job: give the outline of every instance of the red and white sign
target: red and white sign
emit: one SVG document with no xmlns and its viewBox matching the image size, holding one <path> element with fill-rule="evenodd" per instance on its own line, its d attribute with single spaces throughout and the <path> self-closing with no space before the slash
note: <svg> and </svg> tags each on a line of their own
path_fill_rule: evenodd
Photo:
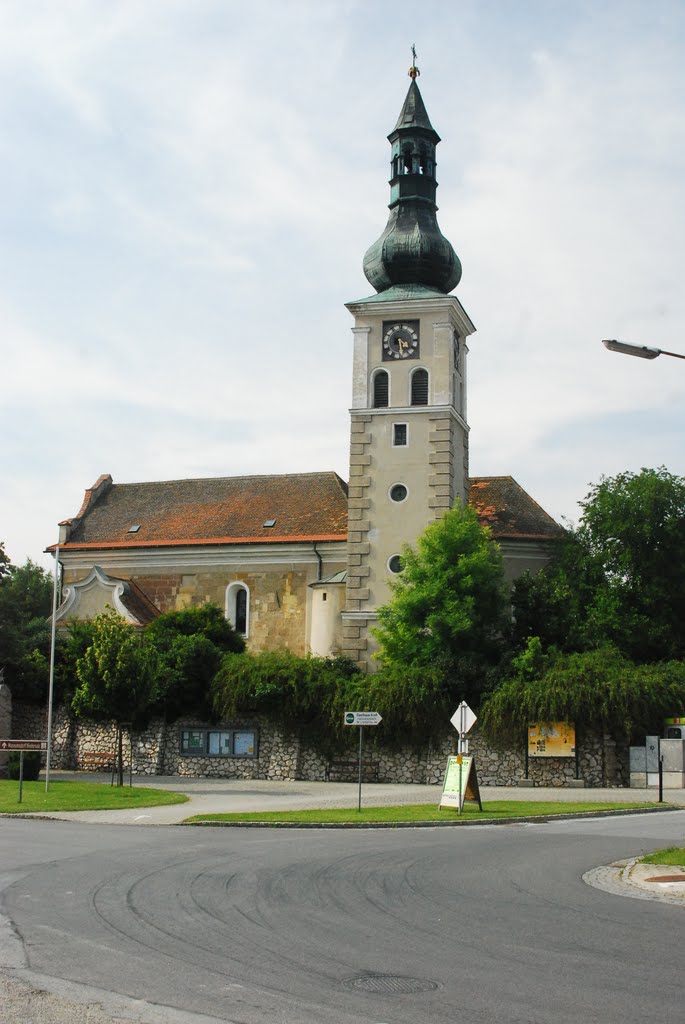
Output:
<svg viewBox="0 0 685 1024">
<path fill-rule="evenodd" d="M 25 751 L 47 751 L 47 740 L 0 739 L 0 751 L 14 750 Z"/>
</svg>

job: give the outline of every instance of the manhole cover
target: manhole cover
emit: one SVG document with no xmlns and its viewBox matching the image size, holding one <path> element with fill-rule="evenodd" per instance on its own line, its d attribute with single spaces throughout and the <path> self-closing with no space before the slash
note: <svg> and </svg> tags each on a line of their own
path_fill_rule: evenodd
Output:
<svg viewBox="0 0 685 1024">
<path fill-rule="evenodd" d="M 380 994 L 412 994 L 435 990 L 439 987 L 437 983 L 428 980 L 394 975 L 366 975 L 346 981 L 346 985 L 358 991 Z"/>
</svg>

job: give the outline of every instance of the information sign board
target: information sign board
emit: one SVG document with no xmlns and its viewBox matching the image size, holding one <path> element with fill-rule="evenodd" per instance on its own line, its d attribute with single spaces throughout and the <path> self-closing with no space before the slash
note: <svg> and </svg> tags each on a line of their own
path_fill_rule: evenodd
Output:
<svg viewBox="0 0 685 1024">
<path fill-rule="evenodd" d="M 575 728 L 573 723 L 559 722 L 539 722 L 529 725 L 528 733 L 528 753 L 530 757 L 575 757 Z"/>
</svg>

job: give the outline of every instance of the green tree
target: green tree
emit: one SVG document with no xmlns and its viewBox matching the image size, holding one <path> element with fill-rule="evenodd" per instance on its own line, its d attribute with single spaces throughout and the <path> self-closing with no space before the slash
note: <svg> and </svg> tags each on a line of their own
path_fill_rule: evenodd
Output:
<svg viewBox="0 0 685 1024">
<path fill-rule="evenodd" d="M 77 716 L 86 716 L 98 720 L 114 721 L 117 725 L 118 739 L 118 767 L 119 785 L 123 785 L 122 737 L 122 723 L 130 723 L 135 727 L 143 724 L 158 694 L 158 659 L 153 646 L 147 642 L 142 632 L 126 622 L 114 612 L 110 611 L 97 616 L 93 621 L 93 634 L 91 643 L 76 663 L 77 687 L 70 706 Z"/>
<path fill-rule="evenodd" d="M 647 665 L 636 665 L 614 647 L 603 647 L 591 651 L 566 653 L 553 649 L 544 652 L 539 638 L 531 638 L 526 648 L 513 662 L 513 674 L 488 695 L 481 708 L 480 721 L 485 734 L 494 742 L 509 746 L 513 735 L 522 734 L 530 721 L 569 721 L 581 728 L 610 734 L 623 742 L 650 732 L 661 732 L 663 717 L 685 706 L 685 664 L 678 660 Z"/>
<path fill-rule="evenodd" d="M 501 660 L 505 646 L 503 638 L 508 626 L 506 611 L 507 594 L 501 553 L 488 528 L 481 525 L 474 510 L 458 503 L 439 520 L 427 527 L 414 548 L 407 546 L 402 550 L 403 571 L 391 584 L 392 598 L 378 613 L 378 628 L 374 631 L 380 645 L 379 656 L 382 667 L 413 670 L 417 678 L 429 673 L 434 691 L 436 678 L 450 700 L 457 698 L 477 701 L 480 693 L 490 685 L 493 672 Z"/>
<path fill-rule="evenodd" d="M 583 511 L 580 523 L 562 546 L 558 556 L 536 577 L 525 577 L 516 583 L 513 600 L 517 640 L 520 646 L 532 634 L 567 651 L 588 650 L 611 643 L 634 661 L 644 663 L 685 657 L 685 480 L 659 468 L 605 478 L 594 486 L 581 504 Z"/>
<path fill-rule="evenodd" d="M 155 705 L 170 722 L 187 712 L 204 717 L 212 713 L 211 681 L 219 669 L 226 654 L 241 653 L 245 647 L 244 639 L 235 632 L 219 607 L 214 604 L 208 603 L 201 606 L 162 614 L 146 628 L 146 640 L 155 648 L 159 662 L 159 695 Z"/>
<path fill-rule="evenodd" d="M 10 559 L 5 550 L 4 542 L 0 540 L 0 578 L 9 572 L 11 565 Z"/>
<path fill-rule="evenodd" d="M 53 586 L 52 576 L 29 559 L 23 566 L 13 566 L 0 545 L 0 668 L 4 668 L 4 679 L 11 689 L 14 699 L 32 702 L 40 702 L 46 699 L 49 671 L 50 621 Z"/>
</svg>

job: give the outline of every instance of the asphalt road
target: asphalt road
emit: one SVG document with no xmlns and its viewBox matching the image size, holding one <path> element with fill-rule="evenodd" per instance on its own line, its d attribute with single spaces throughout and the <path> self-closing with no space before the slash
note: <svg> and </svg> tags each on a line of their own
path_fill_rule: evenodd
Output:
<svg viewBox="0 0 685 1024">
<path fill-rule="evenodd" d="M 11 974 L 67 995 L 111 1005 L 136 1020 L 187 1022 L 214 1020 L 244 1024 L 492 1024 L 627 1024 L 648 1020 L 681 1024 L 685 1014 L 682 980 L 685 908 L 612 895 L 582 883 L 585 870 L 684 840 L 685 815 L 680 811 L 658 815 L 463 829 L 316 831 L 148 828 L 15 819 L 0 820 L 0 908 L 13 927 L 2 929 L 0 953 Z"/>
</svg>

